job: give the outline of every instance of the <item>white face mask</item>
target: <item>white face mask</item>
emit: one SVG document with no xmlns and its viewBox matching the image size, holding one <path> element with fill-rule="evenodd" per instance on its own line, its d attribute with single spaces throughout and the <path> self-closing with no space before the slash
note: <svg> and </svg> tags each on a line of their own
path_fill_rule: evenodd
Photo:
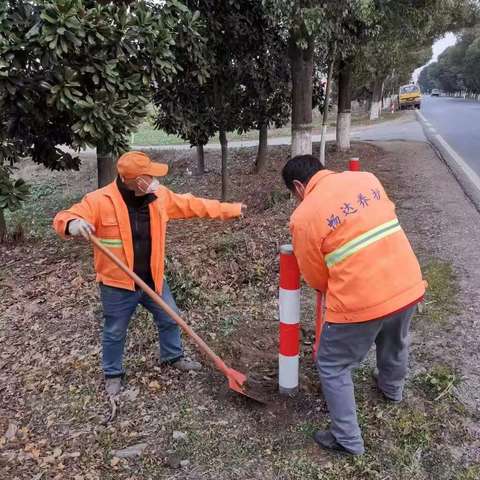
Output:
<svg viewBox="0 0 480 480">
<path fill-rule="evenodd" d="M 143 193 L 148 194 L 154 193 L 160 186 L 160 182 L 155 178 L 148 184 L 143 178 L 139 178 L 137 182 L 138 187 Z"/>
<path fill-rule="evenodd" d="M 147 194 L 154 193 L 160 186 L 160 182 L 155 178 L 154 178 L 148 187 L 146 191 Z"/>
</svg>

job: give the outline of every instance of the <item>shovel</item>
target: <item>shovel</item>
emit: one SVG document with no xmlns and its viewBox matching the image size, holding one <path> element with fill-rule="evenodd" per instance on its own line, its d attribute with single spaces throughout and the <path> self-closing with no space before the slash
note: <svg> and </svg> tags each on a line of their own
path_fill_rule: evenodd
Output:
<svg viewBox="0 0 480 480">
<path fill-rule="evenodd" d="M 89 238 L 94 245 L 111 260 L 139 286 L 152 300 L 166 312 L 193 341 L 197 346 L 201 352 L 205 354 L 214 364 L 217 369 L 228 379 L 229 388 L 240 394 L 262 403 L 266 402 L 257 395 L 246 391 L 246 375 L 227 366 L 223 360 L 211 350 L 208 346 L 193 330 L 173 309 L 164 302 L 162 298 L 139 277 L 132 271 L 127 266 L 105 247 L 104 247 L 96 236 L 90 233 Z"/>
</svg>

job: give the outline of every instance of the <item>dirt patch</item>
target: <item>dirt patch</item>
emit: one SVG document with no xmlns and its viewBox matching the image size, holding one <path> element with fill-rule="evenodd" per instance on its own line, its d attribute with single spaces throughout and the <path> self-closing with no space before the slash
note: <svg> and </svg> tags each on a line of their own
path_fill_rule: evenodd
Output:
<svg viewBox="0 0 480 480">
<path fill-rule="evenodd" d="M 230 391 L 224 378 L 207 364 L 199 374 L 181 375 L 158 365 L 156 333 L 147 313 L 141 309 L 131 323 L 125 360 L 129 378 L 115 423 L 102 426 L 108 408 L 99 368 L 101 316 L 89 249 L 84 243 L 58 241 L 49 226 L 53 212 L 94 187 L 93 163 L 88 162 L 78 174 L 45 173 L 40 168 L 25 164 L 38 195 L 16 219 L 24 222 L 29 238 L 24 244 L 0 247 L 0 435 L 0 477 L 87 480 L 172 478 L 185 479 L 371 479 L 375 478 L 459 480 L 473 477 L 478 459 L 478 438 L 470 411 L 475 393 L 470 386 L 476 370 L 475 310 L 468 310 L 478 298 L 474 241 L 478 222 L 468 223 L 474 217 L 453 179 L 425 145 L 400 143 L 377 145 L 355 143 L 350 154 L 339 155 L 328 149 L 329 169 L 345 170 L 349 156 L 360 156 L 363 168 L 378 174 L 398 205 L 399 217 L 426 266 L 434 260 L 438 295 L 432 297 L 439 320 L 430 324 L 428 315 L 419 318 L 414 327 L 412 364 L 413 376 L 404 407 L 386 405 L 373 388 L 368 365 L 356 373 L 359 414 L 369 453 L 361 459 L 342 459 L 320 452 L 310 440 L 314 430 L 327 426 L 327 414 L 311 357 L 315 295 L 307 288 L 302 289 L 301 390 L 296 398 L 279 398 L 276 393 L 278 325 L 277 303 L 279 246 L 288 241 L 288 218 L 294 206 L 280 181 L 279 172 L 289 154 L 289 147 L 271 148 L 268 168 L 260 175 L 252 175 L 255 149 L 233 150 L 230 156 L 230 199 L 245 202 L 249 207 L 247 218 L 230 222 L 198 220 L 170 222 L 168 238 L 168 275 L 172 289 L 190 324 L 233 368 L 248 374 L 253 385 L 266 393 L 270 403 L 264 407 Z M 172 164 L 168 184 L 173 190 L 214 198 L 220 194 L 219 152 L 207 151 L 207 175 L 194 177 L 195 162 L 191 151 L 158 152 L 157 157 Z M 141 458 L 117 459 L 112 451 L 143 443 L 148 444 Z M 459 298 L 454 311 L 441 308 L 451 295 Z M 197 357 L 195 348 L 187 342 L 187 353 Z M 432 368 L 441 361 L 451 367 Z M 449 278 L 449 267 L 458 279 Z"/>
</svg>

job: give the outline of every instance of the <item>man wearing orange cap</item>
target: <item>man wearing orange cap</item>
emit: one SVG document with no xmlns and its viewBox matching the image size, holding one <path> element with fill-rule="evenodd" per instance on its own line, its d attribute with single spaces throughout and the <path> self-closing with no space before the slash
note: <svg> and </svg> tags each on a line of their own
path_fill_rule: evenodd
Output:
<svg viewBox="0 0 480 480">
<path fill-rule="evenodd" d="M 145 153 L 132 151 L 121 156 L 117 163 L 118 176 L 114 182 L 85 196 L 81 202 L 57 214 L 53 223 L 58 234 L 66 238 L 80 235 L 88 239 L 90 232 L 97 235 L 101 243 L 109 249 L 152 288 L 161 294 L 164 300 L 176 310 L 176 305 L 164 276 L 164 262 L 166 227 L 168 220 L 198 217 L 226 219 L 241 216 L 243 205 L 239 203 L 231 204 L 194 197 L 190 194 L 177 195 L 160 184 L 156 178 L 167 175 L 168 165 L 153 162 Z M 94 261 L 104 312 L 103 343 L 103 368 L 107 393 L 114 396 L 119 393 L 124 372 L 122 362 L 124 347 L 129 322 L 139 303 L 151 312 L 159 333 L 160 361 L 182 371 L 199 370 L 200 364 L 184 357 L 179 326 L 145 294 L 135 286 L 134 282 L 106 257 L 94 251 Z"/>
</svg>

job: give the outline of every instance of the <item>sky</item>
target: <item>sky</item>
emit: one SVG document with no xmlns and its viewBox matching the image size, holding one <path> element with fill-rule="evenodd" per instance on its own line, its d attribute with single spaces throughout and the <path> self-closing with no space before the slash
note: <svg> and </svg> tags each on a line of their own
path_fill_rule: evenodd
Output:
<svg viewBox="0 0 480 480">
<path fill-rule="evenodd" d="M 439 55 L 447 48 L 455 44 L 456 42 L 456 36 L 452 33 L 448 33 L 442 38 L 436 41 L 433 46 L 433 55 L 431 59 L 427 64 L 436 61 Z M 415 82 L 417 81 L 419 73 L 423 69 L 425 65 L 420 67 L 414 71 L 413 75 L 412 75 Z"/>
</svg>

